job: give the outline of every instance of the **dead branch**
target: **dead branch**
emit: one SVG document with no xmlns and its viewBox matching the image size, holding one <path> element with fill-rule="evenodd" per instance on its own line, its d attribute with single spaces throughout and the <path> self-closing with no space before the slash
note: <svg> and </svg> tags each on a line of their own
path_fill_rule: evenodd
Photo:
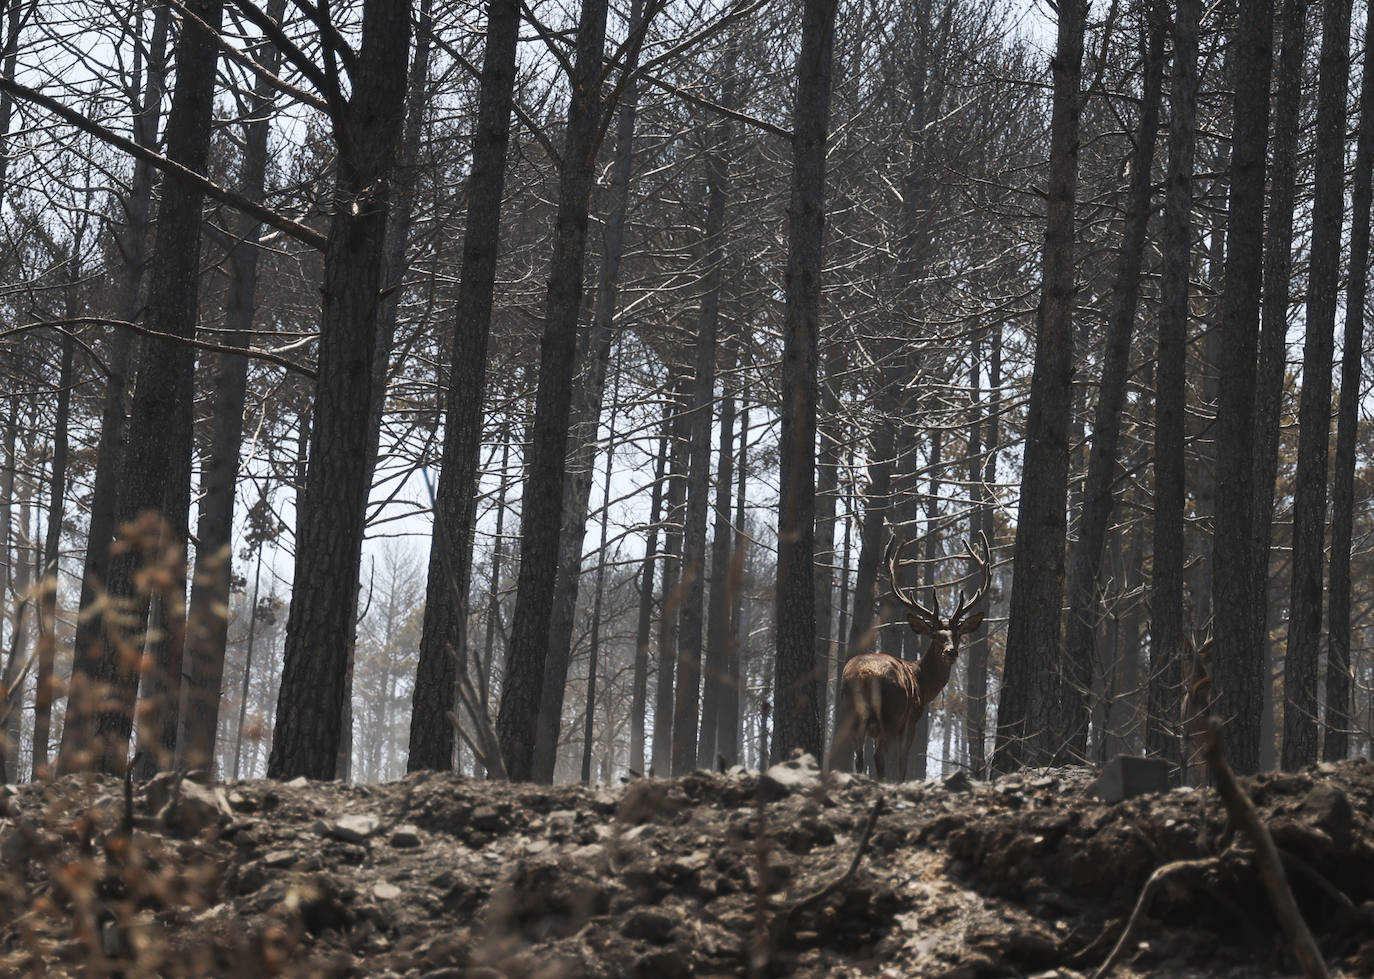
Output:
<svg viewBox="0 0 1374 979">
<path fill-rule="evenodd" d="M 465 731 L 456 712 L 450 712 L 448 717 L 455 730 L 487 770 L 489 777 L 503 781 L 509 781 L 509 776 L 500 753 L 499 742 L 490 718 L 483 706 L 471 679 L 458 660 L 456 651 L 449 645 L 448 653 L 457 666 L 457 694 L 461 704 L 467 711 L 474 724 L 477 744 Z"/>
<path fill-rule="evenodd" d="M 1192 871 L 1203 872 L 1219 865 L 1220 859 L 1213 857 L 1204 859 L 1175 861 L 1158 867 L 1147 880 L 1123 931 L 1108 957 L 1094 974 L 1093 979 L 1103 979 L 1120 960 L 1131 946 L 1160 889 L 1174 878 Z"/>
<path fill-rule="evenodd" d="M 1328 971 L 1313 937 L 1298 909 L 1284 872 L 1282 860 L 1270 835 L 1251 800 L 1241 787 L 1224 758 L 1220 720 L 1214 717 L 1208 721 L 1204 755 L 1220 795 L 1233 822 L 1242 828 L 1254 846 L 1256 867 L 1267 891 L 1277 919 L 1292 947 L 1305 976 L 1309 979 L 1326 979 Z"/>
<path fill-rule="evenodd" d="M 868 847 L 872 833 L 885 805 L 885 796 L 880 794 L 871 809 L 849 867 L 843 875 L 806 897 L 793 904 L 786 912 L 779 915 L 771 931 L 771 946 L 775 948 L 793 929 L 797 918 L 805 911 L 819 905 L 832 895 L 847 885 L 854 876 Z"/>
<path fill-rule="evenodd" d="M 1286 868 L 1303 876 L 1330 898 L 1346 912 L 1353 914 L 1356 909 L 1352 900 L 1306 860 L 1299 856 L 1286 850 L 1279 850 L 1280 856 Z"/>
</svg>

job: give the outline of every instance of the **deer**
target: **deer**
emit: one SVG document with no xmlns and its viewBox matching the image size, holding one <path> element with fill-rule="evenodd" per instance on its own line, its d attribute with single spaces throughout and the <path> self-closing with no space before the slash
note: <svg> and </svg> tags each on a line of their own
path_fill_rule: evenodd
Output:
<svg viewBox="0 0 1374 979">
<path fill-rule="evenodd" d="M 835 758 L 854 750 L 856 772 L 862 773 L 864 740 L 875 740 L 874 774 L 880 782 L 884 779 L 885 756 L 895 739 L 900 746 L 899 772 L 904 774 L 919 720 L 948 682 L 957 657 L 961 638 L 975 631 L 984 619 L 985 609 L 981 607 L 992 579 L 986 535 L 980 533 L 982 558 L 967 539 L 963 544 L 976 569 L 982 571 L 982 582 L 970 600 L 960 591 L 957 606 L 947 618 L 940 613 L 937 591 L 932 588 L 932 605 L 928 608 L 916 598 L 915 590 L 904 590 L 899 584 L 900 553 L 905 541 L 894 533 L 883 558 L 893 597 L 907 610 L 907 622 L 915 633 L 929 637 L 929 646 L 918 662 L 907 661 L 886 654 L 865 652 L 848 659 L 842 672 L 840 720 L 825 766 L 828 773 Z"/>
<path fill-rule="evenodd" d="M 1217 701 L 1211 674 L 1211 663 L 1214 646 L 1213 637 L 1200 644 L 1194 636 L 1185 641 L 1183 650 L 1184 668 L 1184 694 L 1181 706 L 1181 725 L 1184 738 L 1182 771 L 1184 784 L 1209 785 L 1209 775 L 1206 763 L 1200 760 L 1207 737 L 1207 723 Z"/>
</svg>

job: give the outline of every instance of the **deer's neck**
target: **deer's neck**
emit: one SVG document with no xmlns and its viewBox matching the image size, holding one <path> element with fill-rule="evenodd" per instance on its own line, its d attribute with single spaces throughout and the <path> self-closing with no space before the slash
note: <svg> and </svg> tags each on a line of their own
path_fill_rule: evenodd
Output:
<svg viewBox="0 0 1374 979">
<path fill-rule="evenodd" d="M 929 704 L 943 689 L 949 681 L 951 665 L 945 658 L 937 653 L 925 656 L 916 666 L 917 685 L 922 703 Z"/>
</svg>

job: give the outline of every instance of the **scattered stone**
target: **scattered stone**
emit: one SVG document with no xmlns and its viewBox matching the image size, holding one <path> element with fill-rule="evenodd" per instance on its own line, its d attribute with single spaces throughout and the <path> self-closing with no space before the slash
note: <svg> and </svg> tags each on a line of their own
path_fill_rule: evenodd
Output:
<svg viewBox="0 0 1374 979">
<path fill-rule="evenodd" d="M 576 826 L 578 814 L 571 810 L 558 810 L 549 813 L 547 821 L 547 830 L 550 835 L 566 835 L 572 832 Z"/>
<path fill-rule="evenodd" d="M 967 773 L 961 769 L 945 779 L 943 784 L 946 789 L 951 792 L 961 793 L 971 791 L 972 787 L 972 781 Z"/>
<path fill-rule="evenodd" d="M 224 811 L 228 808 L 227 800 L 221 805 L 222 790 L 213 790 L 197 782 L 182 780 L 180 784 L 166 783 L 167 801 L 157 809 L 158 818 L 169 831 L 179 836 L 188 837 L 196 836 L 223 821 L 228 822 L 231 816 Z M 154 797 L 150 784 L 150 802 Z"/>
<path fill-rule="evenodd" d="M 483 805 L 473 810 L 470 820 L 470 825 L 475 829 L 487 832 L 498 832 L 507 829 L 507 822 L 496 807 L 489 805 Z"/>
<path fill-rule="evenodd" d="M 309 786 L 309 779 L 302 775 L 296 777 L 285 783 L 285 787 L 296 789 L 305 788 Z"/>
<path fill-rule="evenodd" d="M 669 783 L 650 778 L 635 781 L 627 787 L 615 812 L 615 821 L 633 826 L 646 823 L 656 818 L 669 816 L 681 808 L 681 804 L 669 799 Z"/>
<path fill-rule="evenodd" d="M 688 855 L 671 861 L 664 868 L 670 879 L 677 880 L 684 880 L 699 873 L 710 864 L 710 853 L 698 850 Z"/>
<path fill-rule="evenodd" d="M 664 950 L 648 953 L 633 963 L 628 973 L 631 979 L 683 979 L 693 973 L 690 966 L 676 950 Z"/>
<path fill-rule="evenodd" d="M 269 851 L 263 856 L 262 861 L 267 867 L 274 868 L 280 868 L 292 865 L 296 860 L 296 852 L 286 849 L 277 849 Z"/>
<path fill-rule="evenodd" d="M 809 754 L 803 754 L 771 767 L 761 777 L 764 793 L 771 799 L 778 799 L 793 793 L 806 791 L 816 785 L 820 778 L 820 769 L 814 757 Z"/>
<path fill-rule="evenodd" d="M 1336 785 L 1318 784 L 1310 791 L 1299 808 L 1300 815 L 1325 830 L 1338 845 L 1344 846 L 1348 844 L 1353 823 L 1353 810 L 1347 797 Z"/>
<path fill-rule="evenodd" d="M 412 824 L 400 824 L 394 829 L 390 838 L 390 845 L 397 848 L 414 848 L 420 846 L 421 842 L 418 828 Z"/>
<path fill-rule="evenodd" d="M 387 901 L 391 901 L 401 897 L 403 892 L 398 886 L 383 881 L 376 884 L 373 888 L 373 895 L 380 900 Z"/>
<path fill-rule="evenodd" d="M 1113 803 L 1145 794 L 1168 792 L 1168 763 L 1162 759 L 1118 754 L 1105 765 L 1101 774 L 1090 787 L 1090 793 L 1107 802 Z"/>
<path fill-rule="evenodd" d="M 351 843 L 363 843 L 375 833 L 380 828 L 380 820 L 369 814 L 355 814 L 343 815 L 328 825 L 327 831 L 330 836 Z"/>
<path fill-rule="evenodd" d="M 679 919 L 661 907 L 640 908 L 630 913 L 625 919 L 621 927 L 622 933 L 628 938 L 644 940 L 657 945 L 667 944 Z"/>
</svg>

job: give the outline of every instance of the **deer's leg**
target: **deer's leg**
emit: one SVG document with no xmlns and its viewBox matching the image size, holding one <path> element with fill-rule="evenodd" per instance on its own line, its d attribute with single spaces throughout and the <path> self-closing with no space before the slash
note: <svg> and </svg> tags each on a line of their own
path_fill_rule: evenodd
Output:
<svg viewBox="0 0 1374 979">
<path fill-rule="evenodd" d="M 901 737 L 900 765 L 899 780 L 904 782 L 908 776 L 908 766 L 910 754 L 923 710 L 913 712 L 908 716 L 902 730 Z M 923 771 L 919 776 L 922 780 L 926 777 Z"/>
<path fill-rule="evenodd" d="M 881 782 L 885 780 L 886 755 L 889 748 L 889 740 L 885 737 L 875 740 L 874 763 L 874 774 L 876 779 Z"/>
<path fill-rule="evenodd" d="M 847 752 L 853 751 L 858 732 L 858 720 L 852 712 L 845 712 L 837 728 L 830 749 L 826 754 L 823 767 L 823 773 L 829 773 L 832 769 L 836 759 L 843 759 L 847 757 Z M 862 765 L 862 738 L 857 738 L 859 764 Z"/>
<path fill-rule="evenodd" d="M 914 740 L 915 724 L 908 724 L 901 735 L 897 781 L 903 782 L 908 779 L 910 753 Z"/>
</svg>

